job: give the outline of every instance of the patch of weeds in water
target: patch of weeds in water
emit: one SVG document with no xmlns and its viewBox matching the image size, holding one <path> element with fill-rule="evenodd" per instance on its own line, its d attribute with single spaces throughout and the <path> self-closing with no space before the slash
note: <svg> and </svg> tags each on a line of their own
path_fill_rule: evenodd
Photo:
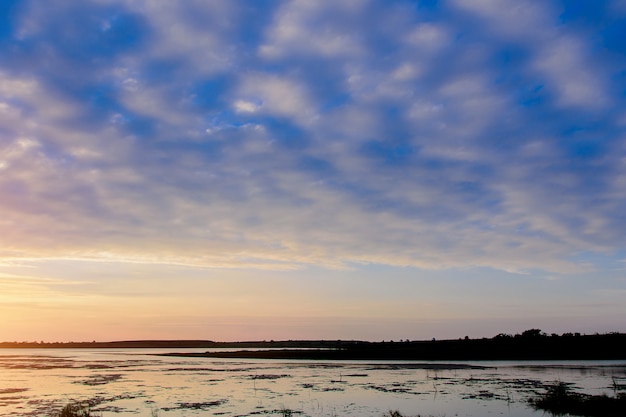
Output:
<svg viewBox="0 0 626 417">
<path fill-rule="evenodd" d="M 294 415 L 303 414 L 301 411 L 294 410 L 287 408 L 283 407 L 283 408 L 271 410 L 256 411 L 249 413 L 253 415 L 270 414 L 278 414 L 283 417 L 293 417 Z"/>
<path fill-rule="evenodd" d="M 103 404 L 115 402 L 120 400 L 135 399 L 143 395 L 140 394 L 132 394 L 128 393 L 109 397 L 101 396 L 96 396 L 86 400 L 79 401 L 73 401 L 68 405 L 74 406 L 78 405 L 84 409 L 93 410 L 98 406 L 98 411 L 111 411 L 118 412 L 124 410 L 114 406 L 107 406 L 109 405 L 102 406 Z M 29 403 L 45 405 L 40 401 L 34 401 L 36 402 L 29 401 Z M 76 417 L 83 417 L 83 414 L 76 414 Z M 95 414 L 88 414 L 84 417 L 90 416 L 93 417 Z M 54 407 L 57 404 L 53 404 Z"/>
<path fill-rule="evenodd" d="M 13 394 L 17 394 L 30 390 L 27 388 L 6 388 L 4 389 L 0 389 L 0 407 L 5 407 L 11 405 L 17 404 L 21 401 L 27 397 L 12 395 Z"/>
<path fill-rule="evenodd" d="M 90 376 L 87 380 L 75 381 L 72 383 L 85 385 L 90 386 L 104 385 L 110 382 L 116 381 L 122 378 L 122 374 L 112 374 L 108 375 L 98 375 Z"/>
<path fill-rule="evenodd" d="M 467 394 L 463 396 L 462 395 L 462 399 L 471 399 L 492 400 L 497 399 L 502 400 L 506 400 L 508 396 L 499 395 L 487 390 L 480 390 L 478 393 L 474 394 Z"/>
<path fill-rule="evenodd" d="M 333 369 L 344 368 L 344 364 L 336 364 L 322 363 L 316 364 L 318 363 L 314 364 L 310 364 L 306 365 L 306 368 L 313 369 Z"/>
<path fill-rule="evenodd" d="M 203 402 L 183 402 L 177 403 L 177 407 L 162 407 L 161 409 L 164 411 L 168 411 L 188 409 L 195 410 L 205 410 L 214 407 L 219 406 L 227 402 L 227 400 L 219 400 Z"/>
<path fill-rule="evenodd" d="M 25 397 L 5 397 L 1 399 L 0 400 L 0 407 L 6 407 L 10 405 L 13 405 L 21 403 L 24 398 Z"/>
<path fill-rule="evenodd" d="M 108 405 L 110 406 L 99 407 L 93 411 L 112 413 L 120 413 L 128 410 L 124 409 L 126 408 L 116 406 Z"/>
<path fill-rule="evenodd" d="M 52 411 L 47 413 L 50 417 L 103 417 L 103 412 L 114 413 L 120 413 L 126 411 L 124 408 L 113 406 L 107 406 L 98 408 L 97 410 L 93 408 L 93 404 L 99 401 L 88 400 L 79 402 L 74 401 L 67 404 L 61 409 L 56 411 Z M 151 417 L 159 417 L 158 409 L 152 408 L 151 411 Z M 34 414 L 29 414 L 27 415 L 40 416 L 39 412 Z"/>
<path fill-rule="evenodd" d="M 346 390 L 344 388 L 334 387 L 325 387 L 320 390 L 323 392 L 342 392 Z"/>
<path fill-rule="evenodd" d="M 42 370 L 65 369 L 70 369 L 75 367 L 74 361 L 70 359 L 40 357 L 36 358 L 28 358 L 28 357 L 22 360 L 13 360 L 1 363 L 1 367 L 8 369 L 21 370 Z"/>
<path fill-rule="evenodd" d="M 387 393 L 394 393 L 417 394 L 408 388 L 405 388 L 399 384 L 392 384 L 391 387 L 387 387 L 378 385 L 371 384 L 367 384 L 363 386 L 365 388 Z"/>
<path fill-rule="evenodd" d="M 217 372 L 224 372 L 228 371 L 226 369 L 214 368 L 207 368 L 205 367 L 201 368 L 183 367 L 179 367 L 177 368 L 168 368 L 164 369 L 164 372 L 195 372 L 193 373 L 202 372 L 212 373 Z"/>
<path fill-rule="evenodd" d="M 83 366 L 83 368 L 88 369 L 100 369 L 98 370 L 105 369 L 112 369 L 115 367 L 110 365 L 98 363 L 93 363 L 95 364 L 87 364 Z"/>
<path fill-rule="evenodd" d="M 255 380 L 274 380 L 284 378 L 291 378 L 292 376 L 293 375 L 283 374 L 259 374 L 257 375 L 250 375 L 246 377 L 246 379 Z"/>
<path fill-rule="evenodd" d="M 52 417 L 96 417 L 96 414 L 94 414 L 88 404 L 78 403 L 68 403 L 59 411 L 53 414 L 52 413 Z"/>
<path fill-rule="evenodd" d="M 620 380 L 625 380 L 626 378 L 622 378 L 613 376 L 612 379 L 612 384 L 610 388 L 614 391 L 615 396 L 617 396 L 620 391 L 626 390 L 626 384 L 620 382 L 623 382 Z"/>
<path fill-rule="evenodd" d="M 4 389 L 0 389 L 0 395 L 9 394 L 13 394 L 27 391 L 30 389 L 26 388 L 8 388 Z"/>
<path fill-rule="evenodd" d="M 279 410 L 279 414 L 284 417 L 291 417 L 295 414 L 294 410 L 289 409 L 285 408 L 283 408 Z"/>
<path fill-rule="evenodd" d="M 610 397 L 606 395 L 590 395 L 573 392 L 568 384 L 562 382 L 558 382 L 549 387 L 545 393 L 529 400 L 531 406 L 536 409 L 550 412 L 553 415 L 557 416 L 569 414 L 571 415 L 593 417 L 618 417 L 626 415 L 626 394 L 622 393 L 618 394 L 614 397 Z"/>
</svg>

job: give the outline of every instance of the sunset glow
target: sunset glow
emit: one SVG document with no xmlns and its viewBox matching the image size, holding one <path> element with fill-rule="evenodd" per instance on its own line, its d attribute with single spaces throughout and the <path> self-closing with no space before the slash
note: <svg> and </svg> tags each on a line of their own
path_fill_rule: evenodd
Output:
<svg viewBox="0 0 626 417">
<path fill-rule="evenodd" d="M 140 339 L 278 340 L 283 339 L 418 339 L 492 336 L 537 327 L 549 332 L 626 332 L 626 1 L 437 0 L 260 0 L 256 1 L 80 0 L 9 0 L 0 4 L 0 341 L 97 341 Z"/>
</svg>

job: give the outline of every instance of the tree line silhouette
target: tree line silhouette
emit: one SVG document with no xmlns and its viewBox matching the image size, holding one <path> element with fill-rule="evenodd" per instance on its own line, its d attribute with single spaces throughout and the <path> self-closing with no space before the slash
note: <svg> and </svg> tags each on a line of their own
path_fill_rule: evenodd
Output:
<svg viewBox="0 0 626 417">
<path fill-rule="evenodd" d="M 545 360 L 626 359 L 626 334 L 616 332 L 601 334 L 583 335 L 579 333 L 547 334 L 539 329 L 530 329 L 515 335 L 501 333 L 491 338 L 472 339 L 468 337 L 448 340 L 415 340 L 371 342 L 364 341 L 320 340 L 257 341 L 235 342 L 219 342 L 204 340 L 147 340 L 104 342 L 1 342 L 0 348 L 197 348 L 262 349 L 264 350 L 197 353 L 193 356 L 255 358 L 308 359 L 369 359 L 392 360 Z"/>
</svg>

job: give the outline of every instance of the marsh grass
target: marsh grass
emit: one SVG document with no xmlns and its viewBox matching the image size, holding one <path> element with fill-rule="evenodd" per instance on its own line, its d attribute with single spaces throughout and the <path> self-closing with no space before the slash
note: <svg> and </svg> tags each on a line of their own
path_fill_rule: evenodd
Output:
<svg viewBox="0 0 626 417">
<path fill-rule="evenodd" d="M 70 403 L 66 405 L 60 410 L 54 414 L 53 413 L 53 417 L 101 417 L 101 414 L 96 414 L 91 411 L 88 405 L 86 405 L 79 403 Z"/>
<path fill-rule="evenodd" d="M 289 409 L 283 407 L 279 412 L 280 412 L 281 416 L 286 417 L 292 417 L 294 413 L 293 410 Z"/>
<path fill-rule="evenodd" d="M 73 402 L 68 404 L 67 404 L 59 411 L 51 415 L 51 417 L 102 417 L 102 414 L 97 414 L 92 411 L 89 406 L 81 403 Z M 158 417 L 160 416 L 158 408 L 151 408 L 150 413 L 151 417 Z M 288 416 L 292 416 L 289 413 Z"/>
<path fill-rule="evenodd" d="M 573 392 L 568 385 L 562 382 L 557 382 L 553 386 L 549 387 L 545 393 L 529 401 L 532 407 L 538 410 L 546 411 L 555 416 L 559 416 L 568 414 L 572 415 L 594 417 L 621 417 L 626 416 L 626 394 L 620 393 L 614 397 L 610 397 L 606 395 L 590 395 Z"/>
</svg>

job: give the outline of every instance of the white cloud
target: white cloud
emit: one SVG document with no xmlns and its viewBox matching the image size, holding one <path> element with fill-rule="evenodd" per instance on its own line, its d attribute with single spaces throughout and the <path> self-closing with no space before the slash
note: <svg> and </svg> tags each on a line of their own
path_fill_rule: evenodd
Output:
<svg viewBox="0 0 626 417">
<path fill-rule="evenodd" d="M 288 117 L 301 124 L 307 125 L 313 122 L 316 116 L 315 107 L 305 85 L 295 80 L 270 74 L 257 73 L 243 76 L 238 91 L 238 96 L 242 98 L 235 101 L 237 109 L 243 111 L 259 110 L 271 115 L 281 117 Z M 255 107 L 255 103 L 264 103 L 259 107 Z M 240 107 L 245 102 L 245 108 Z"/>
<path fill-rule="evenodd" d="M 12 77 L 6 74 L 0 73 L 0 94 L 8 98 L 22 97 L 31 95 L 35 92 L 36 88 L 36 83 L 34 80 Z"/>
<path fill-rule="evenodd" d="M 553 26 L 552 15 L 552 11 L 548 2 L 536 2 L 525 0 L 518 1 L 510 0 L 506 1 L 492 0 L 479 0 L 468 2 L 461 0 L 453 0 L 454 5 L 460 9 L 469 11 L 487 20 L 490 25 L 501 34 L 510 37 L 514 37 L 518 38 L 525 35 L 529 41 L 537 41 L 544 37 L 546 32 L 550 31 Z"/>
<path fill-rule="evenodd" d="M 392 79 L 399 81 L 408 81 L 413 80 L 419 77 L 421 73 L 420 67 L 412 63 L 403 63 L 396 68 L 392 73 Z"/>
<path fill-rule="evenodd" d="M 241 100 L 236 100 L 233 106 L 237 112 L 252 113 L 256 112 L 261 106 L 261 105 L 249 101 Z"/>
<path fill-rule="evenodd" d="M 549 77 L 550 85 L 554 86 L 560 104 L 564 106 L 576 106 L 592 108 L 604 108 L 608 103 L 605 86 L 594 69 L 595 65 L 589 56 L 585 52 L 585 46 L 582 41 L 571 36 L 561 36 L 553 39 L 543 47 L 535 58 L 534 67 L 541 73 Z"/>
<path fill-rule="evenodd" d="M 432 23 L 420 23 L 406 36 L 405 41 L 418 48 L 422 53 L 427 52 L 434 52 L 443 49 L 449 45 L 453 40 L 448 28 Z"/>
<path fill-rule="evenodd" d="M 469 11 L 485 20 L 491 31 L 495 33 L 500 41 L 513 42 L 526 47 L 532 55 L 531 64 L 527 69 L 536 76 L 544 77 L 547 91 L 555 95 L 559 104 L 568 107 L 573 106 L 594 109 L 603 108 L 609 103 L 607 86 L 601 81 L 605 78 L 591 55 L 591 48 L 587 39 L 564 28 L 557 26 L 557 13 L 547 2 L 483 0 L 468 2 L 458 0 L 454 2 L 458 8 Z"/>
<path fill-rule="evenodd" d="M 292 0 L 285 3 L 277 12 L 275 20 L 267 32 L 266 42 L 259 49 L 259 54 L 266 58 L 278 58 L 290 56 L 309 55 L 344 58 L 364 54 L 365 50 L 355 30 L 345 26 L 342 17 L 350 21 L 350 16 L 359 12 L 367 2 L 363 1 L 348 1 L 338 2 L 299 0 Z"/>
<path fill-rule="evenodd" d="M 225 0 L 211 0 L 205 1 L 193 0 L 182 2 L 173 2 L 165 0 L 150 0 L 136 1 L 126 0 L 125 2 L 130 9 L 138 12 L 148 19 L 155 34 L 155 38 L 150 41 L 151 46 L 147 51 L 148 57 L 159 59 L 173 59 L 187 63 L 185 70 L 203 74 L 210 74 L 230 68 L 234 59 L 234 51 L 224 41 L 236 26 L 238 20 L 237 9 L 232 2 Z"/>
</svg>

